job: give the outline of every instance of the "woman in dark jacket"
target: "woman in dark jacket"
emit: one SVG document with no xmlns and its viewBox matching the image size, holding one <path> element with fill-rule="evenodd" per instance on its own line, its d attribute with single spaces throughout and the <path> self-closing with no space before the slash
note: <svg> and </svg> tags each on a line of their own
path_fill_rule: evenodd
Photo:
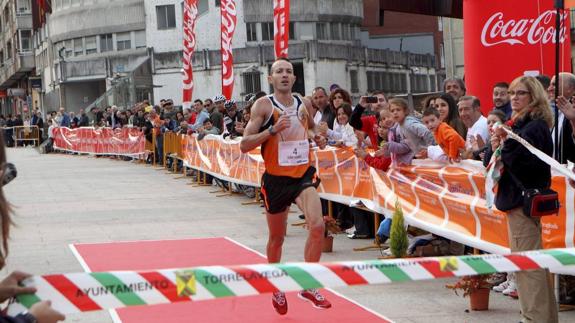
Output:
<svg viewBox="0 0 575 323">
<path fill-rule="evenodd" d="M 492 148 L 494 152 L 501 144 L 501 160 L 503 164 L 503 172 L 499 181 L 495 204 L 499 210 L 506 212 L 508 223 L 508 229 L 511 251 L 522 251 L 542 249 L 541 230 L 540 218 L 526 216 L 522 210 L 523 202 L 522 190 L 510 173 L 512 173 L 525 189 L 537 189 L 548 188 L 551 183 L 551 173 L 550 166 L 531 153 L 521 144 L 515 140 L 506 137 L 506 133 L 499 128 L 491 139 Z M 553 149 L 552 137 L 549 130 L 553 125 L 551 110 L 542 86 L 535 78 L 524 76 L 516 79 L 511 83 L 509 90 L 513 114 L 509 124 L 512 131 L 546 154 L 551 156 Z M 516 273 L 517 287 L 523 322 L 558 322 L 557 309 L 553 286 L 549 280 L 548 271 L 543 269 Z M 486 154 L 486 158 L 492 157 Z"/>
</svg>

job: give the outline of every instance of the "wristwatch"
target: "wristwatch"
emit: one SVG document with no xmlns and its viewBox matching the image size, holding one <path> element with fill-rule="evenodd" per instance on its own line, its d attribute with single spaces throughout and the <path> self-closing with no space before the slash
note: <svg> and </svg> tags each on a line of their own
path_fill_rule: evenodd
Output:
<svg viewBox="0 0 575 323">
<path fill-rule="evenodd" d="M 269 134 L 273 136 L 276 135 L 276 132 L 275 132 L 272 124 L 268 129 L 268 132 L 271 133 Z"/>
<path fill-rule="evenodd" d="M 28 312 L 29 311 L 25 311 L 19 315 L 20 317 L 24 319 L 24 322 L 31 323 L 36 323 L 38 322 L 35 316 Z"/>
</svg>

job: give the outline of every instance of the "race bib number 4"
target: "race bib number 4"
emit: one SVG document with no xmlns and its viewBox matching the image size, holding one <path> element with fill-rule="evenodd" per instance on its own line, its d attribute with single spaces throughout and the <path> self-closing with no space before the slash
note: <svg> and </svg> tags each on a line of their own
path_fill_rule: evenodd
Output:
<svg viewBox="0 0 575 323">
<path fill-rule="evenodd" d="M 307 140 L 303 140 L 299 141 L 280 141 L 279 144 L 278 156 L 280 166 L 294 166 L 301 165 L 309 163 L 309 144 Z"/>
</svg>

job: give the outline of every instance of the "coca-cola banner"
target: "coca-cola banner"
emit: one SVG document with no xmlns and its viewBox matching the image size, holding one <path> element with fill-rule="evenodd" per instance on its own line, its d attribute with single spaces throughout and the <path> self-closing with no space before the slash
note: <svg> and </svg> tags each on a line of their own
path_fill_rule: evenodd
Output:
<svg viewBox="0 0 575 323">
<path fill-rule="evenodd" d="M 464 40 L 465 78 L 467 89 L 467 94 L 478 96 L 482 103 L 482 110 L 485 114 L 493 108 L 492 97 L 493 85 L 501 81 L 510 82 L 518 76 L 543 74 L 552 77 L 555 72 L 555 13 L 553 0 L 480 0 L 464 0 Z M 568 11 L 564 11 L 560 31 L 561 58 L 560 71 L 571 71 L 570 61 L 571 55 Z"/>
<path fill-rule="evenodd" d="M 288 58 L 289 24 L 289 11 L 290 5 L 289 0 L 274 0 L 274 44 L 275 56 L 276 58 L 283 57 Z"/>
<path fill-rule="evenodd" d="M 227 99 L 231 99 L 233 91 L 234 81 L 232 46 L 232 41 L 236 26 L 237 19 L 236 14 L 236 7 L 235 0 L 221 0 L 221 46 L 222 68 L 222 93 Z"/>
<path fill-rule="evenodd" d="M 183 108 L 190 108 L 192 100 L 194 83 L 193 82 L 193 77 L 192 58 L 195 48 L 196 41 L 195 40 L 195 24 L 198 11 L 197 8 L 197 0 L 185 0 L 184 3 L 183 30 Z"/>
</svg>

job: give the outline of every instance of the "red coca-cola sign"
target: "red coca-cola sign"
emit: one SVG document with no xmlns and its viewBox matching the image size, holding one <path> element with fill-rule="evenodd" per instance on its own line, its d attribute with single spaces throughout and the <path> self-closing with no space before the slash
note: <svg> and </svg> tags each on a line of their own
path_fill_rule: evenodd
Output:
<svg viewBox="0 0 575 323">
<path fill-rule="evenodd" d="M 465 77 L 468 94 L 475 95 L 481 99 L 482 109 L 485 114 L 493 108 L 492 97 L 493 85 L 501 81 L 510 82 L 517 76 L 543 74 L 552 77 L 555 72 L 555 29 L 556 13 L 553 7 L 554 0 L 535 0 L 531 1 L 519 0 L 464 0 L 464 41 Z M 569 28 L 570 24 L 568 12 L 566 10 L 561 16 L 560 40 L 561 56 L 560 71 L 571 71 L 571 49 Z"/>
</svg>

